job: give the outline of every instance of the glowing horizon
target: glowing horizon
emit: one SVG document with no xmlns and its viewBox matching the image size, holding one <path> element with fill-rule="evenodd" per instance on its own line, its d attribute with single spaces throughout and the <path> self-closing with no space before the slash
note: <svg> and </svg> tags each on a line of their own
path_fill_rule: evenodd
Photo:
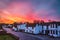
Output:
<svg viewBox="0 0 60 40">
<path fill-rule="evenodd" d="M 33 22 L 35 20 L 44 20 L 46 23 L 48 20 L 59 21 L 60 21 L 60 4 L 59 6 L 60 2 L 60 1 L 54 0 L 47 1 L 47 0 L 44 1 L 40 0 L 25 0 L 27 1 L 23 0 L 0 0 L 0 18 L 1 20 L 0 21 L 3 23 L 7 23 L 20 22 Z M 57 5 L 58 5 L 58 6 L 57 7 Z"/>
</svg>

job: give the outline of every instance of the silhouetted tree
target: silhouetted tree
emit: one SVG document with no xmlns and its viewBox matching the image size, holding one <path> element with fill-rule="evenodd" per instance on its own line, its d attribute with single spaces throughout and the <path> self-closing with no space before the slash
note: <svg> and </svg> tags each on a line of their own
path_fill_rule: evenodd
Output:
<svg viewBox="0 0 60 40">
<path fill-rule="evenodd" d="M 14 22 L 13 25 L 15 27 L 17 27 L 17 22 Z"/>
</svg>

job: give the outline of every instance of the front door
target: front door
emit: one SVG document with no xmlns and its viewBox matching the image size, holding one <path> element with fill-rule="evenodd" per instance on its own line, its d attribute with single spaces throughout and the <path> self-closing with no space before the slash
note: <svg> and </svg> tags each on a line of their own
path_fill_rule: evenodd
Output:
<svg viewBox="0 0 60 40">
<path fill-rule="evenodd" d="M 47 35 L 49 34 L 49 30 L 44 31 L 46 32 L 46 36 Z"/>
</svg>

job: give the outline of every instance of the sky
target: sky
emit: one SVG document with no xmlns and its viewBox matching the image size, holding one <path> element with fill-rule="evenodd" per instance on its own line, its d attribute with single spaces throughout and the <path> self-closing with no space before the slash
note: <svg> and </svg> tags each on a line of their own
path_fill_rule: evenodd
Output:
<svg viewBox="0 0 60 40">
<path fill-rule="evenodd" d="M 46 23 L 48 20 L 59 21 L 60 21 L 60 0 L 0 0 L 0 20 L 1 18 L 0 22 L 7 23 L 20 22 L 33 22 L 35 20 L 44 20 Z"/>
</svg>

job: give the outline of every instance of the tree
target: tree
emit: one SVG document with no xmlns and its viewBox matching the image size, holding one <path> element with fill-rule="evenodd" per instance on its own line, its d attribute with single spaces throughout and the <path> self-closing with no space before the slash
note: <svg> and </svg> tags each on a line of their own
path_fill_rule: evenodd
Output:
<svg viewBox="0 0 60 40">
<path fill-rule="evenodd" d="M 41 23 L 44 23 L 44 20 L 40 20 Z"/>
</svg>

